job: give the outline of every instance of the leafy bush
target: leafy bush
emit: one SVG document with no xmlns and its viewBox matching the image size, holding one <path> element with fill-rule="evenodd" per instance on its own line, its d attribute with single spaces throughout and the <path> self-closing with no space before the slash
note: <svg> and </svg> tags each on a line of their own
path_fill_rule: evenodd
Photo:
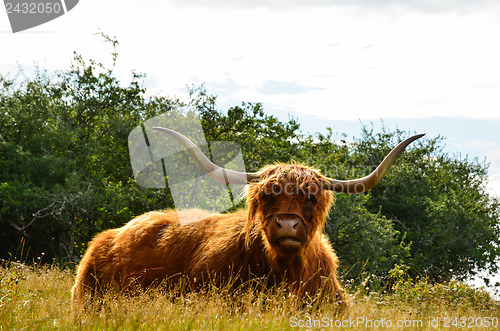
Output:
<svg viewBox="0 0 500 331">
<path fill-rule="evenodd" d="M 409 268 L 401 265 L 396 265 L 396 267 L 390 271 L 391 289 L 392 294 L 388 297 L 394 302 L 403 302 L 408 305 L 419 306 L 424 306 L 428 309 L 439 309 L 445 307 L 454 311 L 458 314 L 464 309 L 472 309 L 476 311 L 487 311 L 500 305 L 483 289 L 475 289 L 463 282 L 457 280 L 441 283 L 433 283 L 427 278 L 419 278 L 413 279 L 408 276 L 407 272 Z"/>
</svg>

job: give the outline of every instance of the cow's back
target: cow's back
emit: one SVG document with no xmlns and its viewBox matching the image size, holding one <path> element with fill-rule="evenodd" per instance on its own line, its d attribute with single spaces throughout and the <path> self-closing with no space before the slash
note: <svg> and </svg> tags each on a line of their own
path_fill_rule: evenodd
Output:
<svg viewBox="0 0 500 331">
<path fill-rule="evenodd" d="M 154 282 L 158 283 L 168 278 L 173 281 L 185 276 L 196 278 L 194 269 L 198 262 L 206 256 L 202 251 L 216 243 L 226 248 L 227 244 L 219 240 L 226 234 L 225 239 L 236 237 L 227 233 L 236 229 L 233 223 L 244 222 L 246 217 L 244 213 L 237 213 L 238 216 L 213 214 L 199 210 L 185 210 L 178 213 L 174 210 L 149 212 L 138 216 L 120 228 L 105 231 L 96 236 L 90 244 L 79 265 L 75 284 L 72 291 L 73 303 L 81 302 L 86 293 L 92 295 L 104 286 L 112 286 L 118 290 L 132 286 L 147 287 Z M 179 219 L 183 220 L 182 225 Z"/>
</svg>

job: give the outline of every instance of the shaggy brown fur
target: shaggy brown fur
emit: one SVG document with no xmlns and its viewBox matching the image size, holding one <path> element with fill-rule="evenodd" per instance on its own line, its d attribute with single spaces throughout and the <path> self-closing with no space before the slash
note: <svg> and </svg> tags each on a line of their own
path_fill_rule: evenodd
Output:
<svg viewBox="0 0 500 331">
<path fill-rule="evenodd" d="M 247 209 L 230 214 L 211 215 L 199 210 L 186 210 L 194 221 L 185 225 L 180 225 L 176 211 L 152 212 L 141 215 L 120 228 L 106 231 L 98 235 L 90 244 L 79 266 L 75 284 L 72 290 L 72 303 L 78 305 L 87 302 L 101 289 L 111 286 L 123 291 L 137 285 L 143 288 L 168 280 L 174 283 L 185 276 L 194 288 L 205 285 L 210 281 L 219 284 L 232 280 L 238 285 L 259 277 L 266 277 L 268 287 L 285 282 L 293 292 L 303 297 L 308 296 L 313 297 L 324 290 L 340 299 L 344 298 L 344 293 L 337 279 L 338 260 L 327 238 L 322 232 L 329 209 L 334 201 L 331 191 L 323 190 L 322 182 L 327 180 L 318 171 L 302 165 L 277 164 L 265 167 L 259 173 L 260 181 L 249 184 L 247 191 Z"/>
</svg>

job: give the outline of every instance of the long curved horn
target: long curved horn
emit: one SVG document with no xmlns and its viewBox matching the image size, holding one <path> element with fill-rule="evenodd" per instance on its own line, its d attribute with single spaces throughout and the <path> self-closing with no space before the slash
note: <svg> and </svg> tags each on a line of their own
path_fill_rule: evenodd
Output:
<svg viewBox="0 0 500 331">
<path fill-rule="evenodd" d="M 241 172 L 223 168 L 211 162 L 193 142 L 183 135 L 173 130 L 161 127 L 153 127 L 153 129 L 166 133 L 178 141 L 190 154 L 197 162 L 204 171 L 211 177 L 223 183 L 235 185 L 244 185 L 259 178 L 255 173 Z"/>
<path fill-rule="evenodd" d="M 341 180 L 329 179 L 330 182 L 324 183 L 324 189 L 332 190 L 336 192 L 349 193 L 362 193 L 369 190 L 379 183 L 379 182 L 385 175 L 395 161 L 409 144 L 425 135 L 426 134 L 418 134 L 406 139 L 393 149 L 370 175 L 359 179 L 349 180 Z"/>
</svg>

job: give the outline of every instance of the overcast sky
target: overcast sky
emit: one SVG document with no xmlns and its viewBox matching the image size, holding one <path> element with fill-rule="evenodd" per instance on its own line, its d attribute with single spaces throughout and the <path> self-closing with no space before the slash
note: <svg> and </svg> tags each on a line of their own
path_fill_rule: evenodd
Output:
<svg viewBox="0 0 500 331">
<path fill-rule="evenodd" d="M 148 74 L 147 85 L 152 92 L 185 93 L 187 84 L 205 82 L 224 102 L 261 101 L 271 108 L 299 114 L 345 120 L 411 117 L 425 118 L 438 116 L 474 118 L 500 118 L 500 62 L 500 2 L 475 0 L 465 1 L 318 0 L 314 1 L 200 1 L 111 1 L 84 0 L 63 17 L 22 33 L 11 34 L 6 13 L 2 15 L 0 28 L 2 45 L 0 68 L 3 73 L 16 71 L 16 63 L 29 66 L 35 61 L 49 69 L 60 69 L 71 60 L 73 51 L 104 61 L 109 60 L 110 49 L 93 34 L 99 30 L 118 38 L 120 57 L 118 73 L 125 76 L 133 69 Z"/>
<path fill-rule="evenodd" d="M 447 150 L 491 161 L 492 187 L 500 193 L 500 136 L 497 129 L 500 121 L 500 0 L 405 0 L 349 0 L 277 1 L 253 0 L 241 1 L 219 0 L 212 1 L 98 0 L 81 0 L 75 8 L 63 16 L 45 24 L 20 33 L 12 34 L 6 13 L 0 14 L 0 73 L 15 76 L 20 65 L 28 74 L 35 63 L 50 71 L 68 68 L 75 51 L 87 59 L 91 58 L 110 65 L 112 48 L 94 33 L 101 31 L 119 40 L 119 58 L 115 73 L 124 83 L 130 79 L 132 70 L 146 74 L 145 85 L 152 94 L 186 97 L 186 85 L 206 83 L 208 92 L 216 94 L 222 109 L 239 104 L 243 101 L 263 102 L 266 111 L 285 120 L 292 116 L 299 119 L 305 131 L 324 131 L 327 126 L 334 126 L 337 131 L 359 134 L 359 119 L 365 123 L 382 119 L 393 129 L 397 126 L 403 129 L 447 136 Z"/>
</svg>

